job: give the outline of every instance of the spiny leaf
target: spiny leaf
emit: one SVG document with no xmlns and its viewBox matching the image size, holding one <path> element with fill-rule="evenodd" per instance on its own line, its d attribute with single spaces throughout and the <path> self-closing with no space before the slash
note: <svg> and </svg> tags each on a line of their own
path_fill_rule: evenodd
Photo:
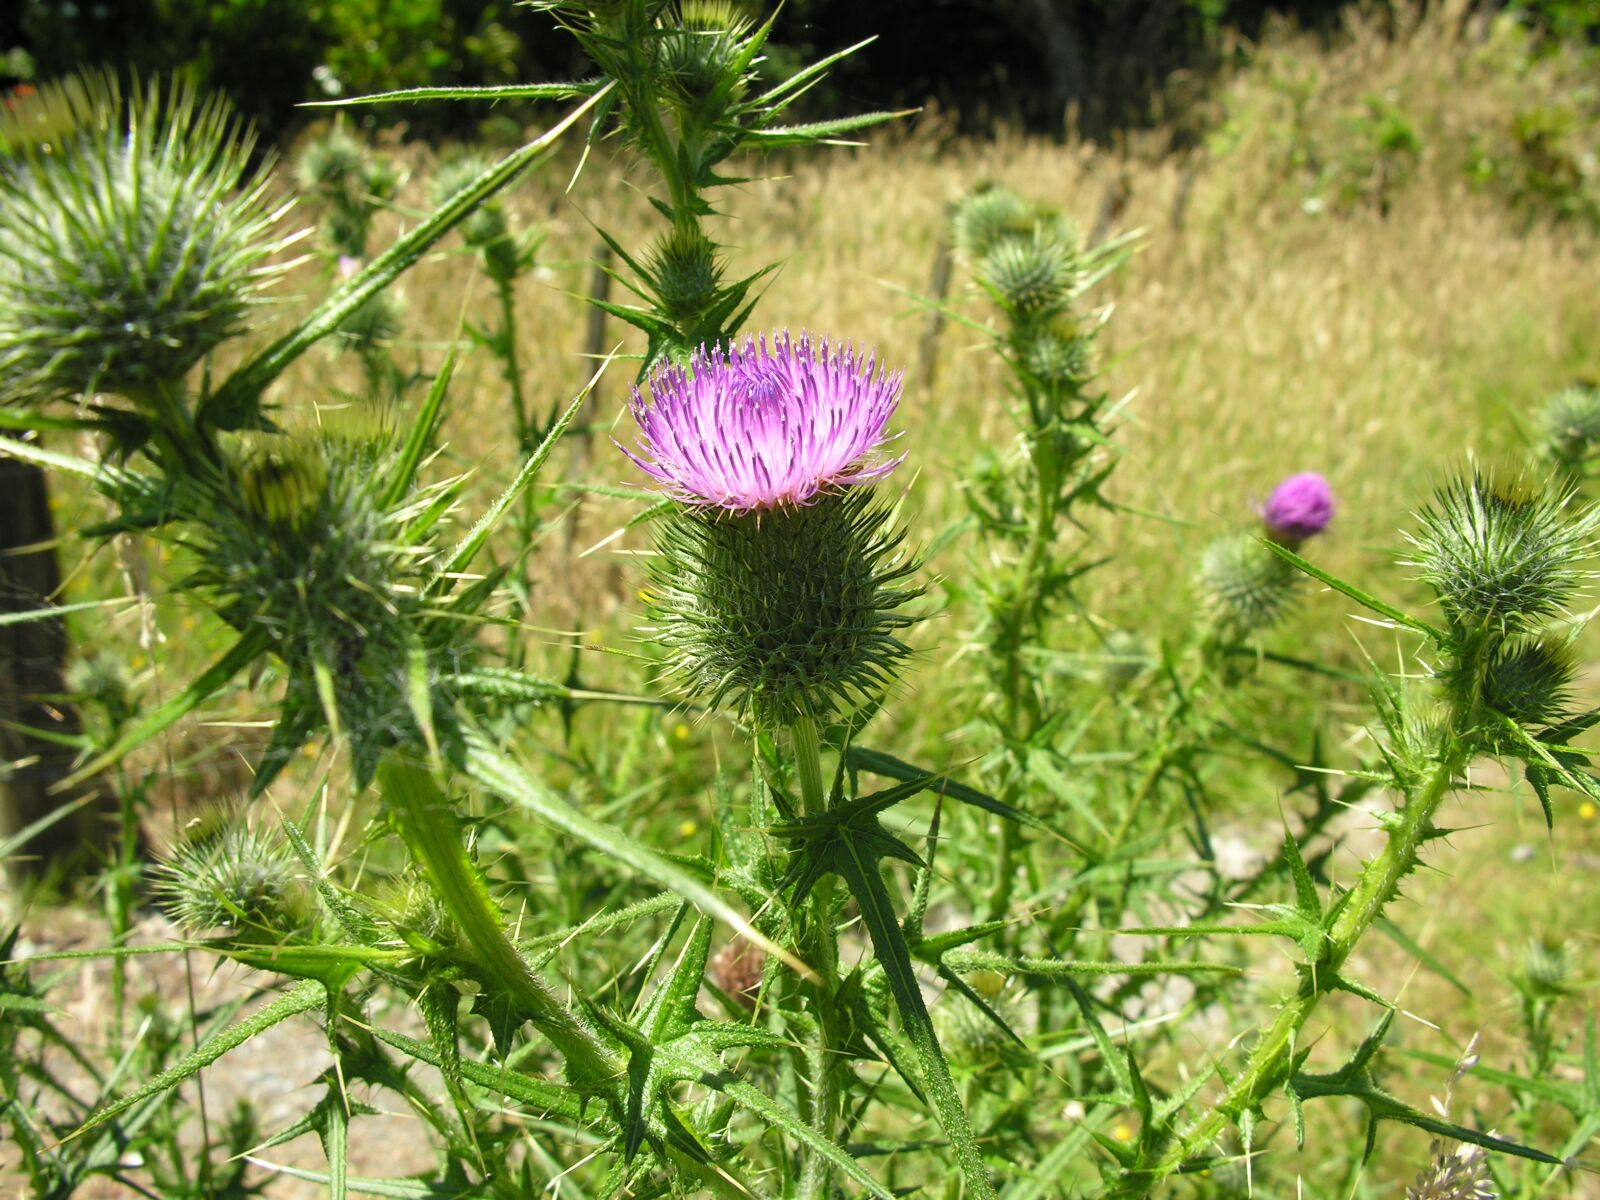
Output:
<svg viewBox="0 0 1600 1200">
<path fill-rule="evenodd" d="M 74 1139 L 111 1120 L 146 1099 L 178 1085 L 244 1042 L 290 1017 L 317 1007 L 326 1000 L 326 989 L 319 983 L 309 980 L 299 984 L 257 1012 L 211 1037 L 172 1067 L 162 1072 L 128 1095 L 95 1113 L 63 1140 Z"/>
</svg>

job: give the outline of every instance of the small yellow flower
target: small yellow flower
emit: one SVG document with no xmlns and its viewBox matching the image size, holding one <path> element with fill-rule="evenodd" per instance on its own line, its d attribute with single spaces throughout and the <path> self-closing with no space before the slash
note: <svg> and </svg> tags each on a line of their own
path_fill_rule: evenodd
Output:
<svg viewBox="0 0 1600 1200">
<path fill-rule="evenodd" d="M 1133 1139 L 1135 1132 L 1132 1126 L 1126 1123 L 1119 1123 L 1112 1129 L 1112 1135 L 1115 1140 L 1126 1143 Z"/>
<path fill-rule="evenodd" d="M 675 739 L 679 741 L 685 741 L 689 739 L 692 731 L 688 724 L 680 722 L 673 727 L 672 734 Z"/>
<path fill-rule="evenodd" d="M 691 837 L 697 832 L 698 828 L 697 822 L 691 819 L 686 819 L 680 823 L 677 829 L 678 837 L 686 839 Z"/>
<path fill-rule="evenodd" d="M 1578 815 L 1581 820 L 1594 820 L 1600 813 L 1600 809 L 1594 801 L 1586 800 L 1580 804 L 1578 811 Z"/>
</svg>

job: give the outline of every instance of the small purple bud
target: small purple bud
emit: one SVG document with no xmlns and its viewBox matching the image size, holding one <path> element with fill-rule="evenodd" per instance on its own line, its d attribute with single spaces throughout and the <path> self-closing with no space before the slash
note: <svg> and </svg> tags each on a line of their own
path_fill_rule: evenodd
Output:
<svg viewBox="0 0 1600 1200">
<path fill-rule="evenodd" d="M 342 280 L 348 280 L 358 273 L 362 265 L 360 259 L 350 255 L 339 255 L 336 265 L 338 277 Z"/>
<path fill-rule="evenodd" d="M 1275 540 L 1286 543 L 1298 543 L 1323 532 L 1335 515 L 1335 502 L 1330 485 L 1322 475 L 1313 471 L 1291 475 L 1276 486 L 1261 509 L 1261 516 L 1269 534 Z"/>
</svg>

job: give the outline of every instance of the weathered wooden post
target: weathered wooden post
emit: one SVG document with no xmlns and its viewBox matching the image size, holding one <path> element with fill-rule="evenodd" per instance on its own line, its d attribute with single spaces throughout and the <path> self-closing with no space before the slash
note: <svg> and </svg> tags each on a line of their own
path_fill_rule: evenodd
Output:
<svg viewBox="0 0 1600 1200">
<path fill-rule="evenodd" d="M 48 815 L 67 798 L 51 794 L 50 787 L 69 772 L 72 751 L 26 733 L 29 728 L 74 733 L 76 726 L 72 711 L 60 702 L 68 635 L 62 617 L 21 620 L 5 620 L 52 605 L 61 584 L 45 475 L 38 467 L 0 455 L 0 841 Z M 85 840 L 97 841 L 92 806 L 34 836 L 23 850 L 35 862 L 62 857 Z"/>
</svg>

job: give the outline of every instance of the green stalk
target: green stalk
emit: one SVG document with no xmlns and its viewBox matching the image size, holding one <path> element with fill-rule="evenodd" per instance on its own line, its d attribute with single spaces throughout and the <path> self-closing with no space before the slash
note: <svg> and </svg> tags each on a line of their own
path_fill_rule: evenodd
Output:
<svg viewBox="0 0 1600 1200">
<path fill-rule="evenodd" d="M 515 300 L 512 280 L 496 278 L 496 284 L 500 309 L 500 326 L 497 341 L 503 376 L 510 390 L 516 430 L 523 454 L 531 453 L 542 439 L 540 431 L 531 428 L 529 411 L 524 396 L 516 340 Z"/>
<path fill-rule="evenodd" d="M 1433 830 L 1432 817 L 1449 792 L 1462 764 L 1458 749 L 1444 756 L 1415 796 L 1400 810 L 1398 823 L 1382 851 L 1366 867 L 1330 931 L 1327 952 L 1315 970 L 1305 972 L 1299 989 L 1282 1007 L 1256 1043 L 1248 1061 L 1221 1098 L 1183 1131 L 1169 1152 L 1152 1167 L 1138 1172 L 1126 1182 L 1134 1189 L 1127 1195 L 1148 1195 L 1161 1180 L 1179 1171 L 1185 1162 L 1205 1152 L 1229 1125 L 1247 1111 L 1256 1108 L 1272 1091 L 1286 1083 L 1301 1030 L 1364 934 L 1394 897 L 1402 880 L 1416 867 L 1421 845 Z"/>
<path fill-rule="evenodd" d="M 611 1094 L 627 1068 L 622 1056 L 587 1022 L 567 1008 L 521 956 L 505 932 L 503 917 L 463 847 L 447 798 L 422 765 L 391 752 L 378 767 L 379 787 L 408 845 L 425 870 L 435 892 L 463 934 L 465 941 L 490 979 L 562 1054 L 576 1083 Z"/>
<path fill-rule="evenodd" d="M 834 1086 L 833 1076 L 841 1040 L 834 999 L 838 984 L 838 952 L 836 931 L 833 924 L 834 880 L 830 874 L 817 882 L 810 896 L 803 957 L 814 966 L 820 977 L 816 983 L 802 983 L 802 992 L 811 1005 L 817 1020 L 817 1043 L 806 1057 L 810 1074 L 810 1124 L 819 1136 L 832 1144 L 844 1098 Z M 813 717 L 801 717 L 790 727 L 803 815 L 811 816 L 822 813 L 828 806 L 821 765 L 819 729 Z M 798 1195 L 807 1200 L 827 1195 L 831 1167 L 821 1154 L 807 1154 Z"/>
</svg>

